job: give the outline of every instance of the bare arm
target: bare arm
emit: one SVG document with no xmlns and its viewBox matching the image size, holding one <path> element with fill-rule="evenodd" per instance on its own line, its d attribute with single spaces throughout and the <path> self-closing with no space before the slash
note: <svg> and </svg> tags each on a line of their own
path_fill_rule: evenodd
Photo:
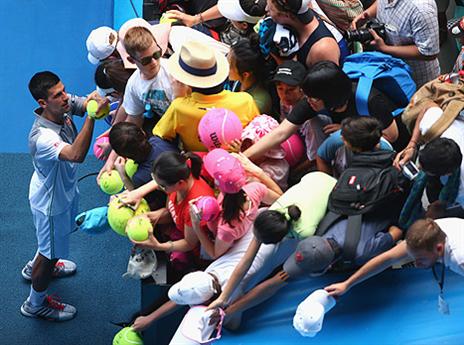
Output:
<svg viewBox="0 0 464 345">
<path fill-rule="evenodd" d="M 138 188 L 131 191 L 124 192 L 121 194 L 119 196 L 122 202 L 126 204 L 133 205 L 137 208 L 140 203 L 141 199 L 151 192 L 152 192 L 158 189 L 158 186 L 155 180 L 152 180 L 143 185 Z"/>
<path fill-rule="evenodd" d="M 285 119 L 281 124 L 270 133 L 266 135 L 260 140 L 249 148 L 243 153 L 252 160 L 260 157 L 267 151 L 281 144 L 293 134 L 297 132 L 299 126 L 294 124 L 289 121 Z"/>
<path fill-rule="evenodd" d="M 318 41 L 314 44 L 306 58 L 306 66 L 309 67 L 318 62 L 323 61 L 331 61 L 337 65 L 339 65 L 340 59 L 340 49 L 335 39 L 331 38 L 323 38 Z"/>
<path fill-rule="evenodd" d="M 173 302 L 169 300 L 160 307 L 148 315 L 146 316 L 140 316 L 136 318 L 132 326 L 133 329 L 138 332 L 142 331 L 149 327 L 152 323 L 164 317 L 169 315 L 177 310 L 182 307 Z"/>
<path fill-rule="evenodd" d="M 406 248 L 406 242 L 404 241 L 391 249 L 370 260 L 345 281 L 327 286 L 325 289 L 331 296 L 341 296 L 353 286 L 362 282 L 383 271 L 395 263 L 405 258 L 409 257 Z"/>
<path fill-rule="evenodd" d="M 395 121 L 394 121 L 390 124 L 391 125 L 383 130 L 382 131 L 382 136 L 391 143 L 393 143 L 398 139 L 399 133 L 397 125 Z"/>
<path fill-rule="evenodd" d="M 220 296 L 208 306 L 208 309 L 213 309 L 219 307 L 224 307 L 232 294 L 250 268 L 257 253 L 261 245 L 261 244 L 254 236 L 250 243 L 246 252 L 234 270 L 231 276 L 223 290 Z"/>
<path fill-rule="evenodd" d="M 251 308 L 272 297 L 276 293 L 283 287 L 288 283 L 284 282 L 288 279 L 288 274 L 284 271 L 280 271 L 273 277 L 266 280 L 255 287 L 228 307 L 227 306 L 226 313 L 227 315 L 231 315 L 237 312 L 241 312 Z"/>
<path fill-rule="evenodd" d="M 167 11 L 169 18 L 177 19 L 182 22 L 189 27 L 211 20 L 216 19 L 223 17 L 219 10 L 217 4 L 205 11 L 195 15 L 189 15 L 180 11 L 174 10 Z"/>
<path fill-rule="evenodd" d="M 91 118 L 87 117 L 81 130 L 72 144 L 64 146 L 60 152 L 59 157 L 60 160 L 75 162 L 79 163 L 83 162 L 90 146 L 95 121 Z"/>
<path fill-rule="evenodd" d="M 325 173 L 329 175 L 331 175 L 333 174 L 333 170 L 330 164 L 324 160 L 318 155 L 316 157 L 316 162 L 317 170 Z"/>
</svg>

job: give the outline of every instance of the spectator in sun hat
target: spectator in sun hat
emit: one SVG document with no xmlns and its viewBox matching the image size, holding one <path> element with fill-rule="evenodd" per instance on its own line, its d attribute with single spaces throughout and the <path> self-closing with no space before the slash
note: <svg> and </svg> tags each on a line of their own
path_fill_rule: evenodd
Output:
<svg viewBox="0 0 464 345">
<path fill-rule="evenodd" d="M 190 151 L 206 151 L 206 147 L 199 141 L 197 128 L 201 119 L 210 108 L 224 108 L 232 111 L 237 114 L 243 126 L 247 125 L 259 112 L 252 96 L 245 92 L 231 92 L 224 89 L 224 85 L 229 73 L 229 66 L 225 56 L 200 42 L 192 41 L 185 43 L 179 52 L 174 53 L 170 58 L 168 68 L 173 78 L 186 85 L 191 87 L 192 93 L 188 96 L 176 98 L 153 130 L 153 134 L 171 142 L 178 137 L 184 149 Z"/>
</svg>

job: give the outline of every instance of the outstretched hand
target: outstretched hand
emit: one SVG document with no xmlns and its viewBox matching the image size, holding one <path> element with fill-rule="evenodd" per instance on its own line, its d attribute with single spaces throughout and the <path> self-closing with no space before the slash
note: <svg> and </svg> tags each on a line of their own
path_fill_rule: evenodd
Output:
<svg viewBox="0 0 464 345">
<path fill-rule="evenodd" d="M 334 297 L 337 298 L 341 296 L 346 293 L 348 289 L 348 285 L 344 282 L 340 282 L 342 283 L 336 283 L 325 287 L 324 290 L 328 292 L 329 295 Z"/>
</svg>

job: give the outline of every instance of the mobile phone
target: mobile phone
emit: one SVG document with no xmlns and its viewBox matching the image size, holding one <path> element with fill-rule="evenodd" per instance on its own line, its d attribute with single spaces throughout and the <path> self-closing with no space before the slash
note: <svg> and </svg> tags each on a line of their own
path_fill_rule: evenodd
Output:
<svg viewBox="0 0 464 345">
<path fill-rule="evenodd" d="M 410 180 L 414 180 L 416 178 L 420 171 L 416 165 L 411 161 L 409 161 L 402 167 L 402 171 L 405 176 Z"/>
</svg>

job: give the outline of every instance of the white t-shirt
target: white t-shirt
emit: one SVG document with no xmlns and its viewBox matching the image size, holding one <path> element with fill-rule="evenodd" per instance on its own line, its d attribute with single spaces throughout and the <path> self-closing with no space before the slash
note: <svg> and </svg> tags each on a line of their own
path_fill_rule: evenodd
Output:
<svg viewBox="0 0 464 345">
<path fill-rule="evenodd" d="M 446 267 L 447 267 L 456 273 L 464 276 L 464 219 L 458 218 L 445 218 L 441 219 L 437 219 L 436 222 L 447 236 L 445 245 L 444 262 Z"/>
<path fill-rule="evenodd" d="M 153 79 L 147 80 L 143 79 L 141 73 L 138 69 L 132 74 L 127 83 L 124 96 L 123 106 L 127 114 L 131 116 L 138 116 L 145 113 L 148 113 L 148 117 L 156 116 L 161 117 L 169 106 L 174 98 L 172 83 L 172 78 L 171 78 L 167 68 L 167 59 L 160 59 L 160 69 L 158 73 Z"/>
<path fill-rule="evenodd" d="M 460 114 L 456 118 L 452 124 L 445 130 L 441 136 L 441 138 L 446 138 L 454 140 L 460 148 L 461 152 L 464 157 L 464 116 Z M 438 107 L 432 107 L 425 112 L 423 118 L 420 123 L 420 131 L 423 136 L 441 116 L 443 114 L 443 110 Z M 461 181 L 458 194 L 456 201 L 462 205 L 464 205 L 464 158 L 461 164 Z M 447 179 L 447 176 L 442 178 Z"/>
</svg>

